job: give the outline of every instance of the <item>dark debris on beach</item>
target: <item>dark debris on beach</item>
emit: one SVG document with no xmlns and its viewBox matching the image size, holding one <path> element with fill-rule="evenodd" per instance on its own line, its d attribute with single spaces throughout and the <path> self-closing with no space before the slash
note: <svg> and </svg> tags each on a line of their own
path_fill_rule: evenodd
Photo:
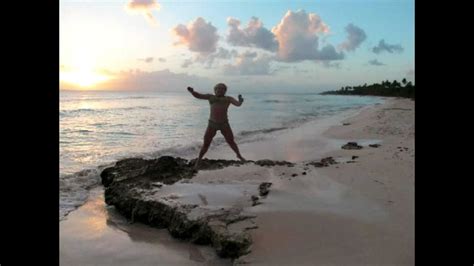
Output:
<svg viewBox="0 0 474 266">
<path fill-rule="evenodd" d="M 341 149 L 350 149 L 348 150 L 357 149 L 362 149 L 363 147 L 357 144 L 359 143 L 355 142 L 349 142 L 341 147 L 343 148 Z"/>
<path fill-rule="evenodd" d="M 324 158 L 319 161 L 315 161 L 304 164 L 307 165 L 311 165 L 315 167 L 328 167 L 328 166 L 333 164 L 337 164 L 337 163 L 333 157 L 328 157 Z"/>
</svg>

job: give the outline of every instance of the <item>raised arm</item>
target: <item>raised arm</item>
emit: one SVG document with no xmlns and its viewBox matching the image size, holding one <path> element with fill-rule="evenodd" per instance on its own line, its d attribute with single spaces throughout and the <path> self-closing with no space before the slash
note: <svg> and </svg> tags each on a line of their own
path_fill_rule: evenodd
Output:
<svg viewBox="0 0 474 266">
<path fill-rule="evenodd" d="M 195 91 L 194 90 L 192 87 L 187 87 L 187 90 L 196 98 L 200 99 L 207 100 L 209 99 L 211 95 L 209 94 L 201 94 Z"/>
<path fill-rule="evenodd" d="M 231 103 L 236 106 L 241 106 L 244 100 L 241 95 L 238 96 L 239 100 L 238 101 L 234 98 L 230 96 L 229 97 Z"/>
</svg>

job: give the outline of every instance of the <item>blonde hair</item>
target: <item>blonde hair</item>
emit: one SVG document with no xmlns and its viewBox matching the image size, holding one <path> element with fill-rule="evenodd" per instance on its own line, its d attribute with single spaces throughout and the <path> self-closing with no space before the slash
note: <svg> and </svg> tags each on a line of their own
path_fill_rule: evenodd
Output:
<svg viewBox="0 0 474 266">
<path fill-rule="evenodd" d="M 214 92 L 216 92 L 218 88 L 223 88 L 225 92 L 227 90 L 227 86 L 223 83 L 219 83 L 217 84 L 216 84 L 214 88 Z"/>
</svg>

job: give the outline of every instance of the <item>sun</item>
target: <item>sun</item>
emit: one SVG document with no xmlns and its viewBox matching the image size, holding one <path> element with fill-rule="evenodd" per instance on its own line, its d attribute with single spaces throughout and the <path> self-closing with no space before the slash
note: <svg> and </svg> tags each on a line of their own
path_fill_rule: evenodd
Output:
<svg viewBox="0 0 474 266">
<path fill-rule="evenodd" d="M 65 82 L 74 84 L 84 88 L 91 87 L 101 82 L 103 82 L 110 79 L 111 78 L 105 75 L 99 74 L 91 70 L 77 70 L 75 71 L 61 71 L 60 74 L 60 80 Z"/>
<path fill-rule="evenodd" d="M 108 80 L 112 78 L 112 76 L 104 74 L 103 71 L 97 71 L 99 63 L 99 51 L 92 46 L 88 42 L 83 41 L 82 45 L 84 49 L 72 51 L 72 55 L 71 59 L 65 65 L 61 65 L 60 74 L 60 81 L 71 84 L 77 86 L 81 89 L 88 89 L 100 83 Z"/>
</svg>

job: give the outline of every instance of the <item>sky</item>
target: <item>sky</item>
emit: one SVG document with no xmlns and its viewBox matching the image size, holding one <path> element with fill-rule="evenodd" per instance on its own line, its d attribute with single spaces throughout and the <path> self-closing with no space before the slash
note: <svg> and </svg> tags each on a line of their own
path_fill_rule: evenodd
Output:
<svg viewBox="0 0 474 266">
<path fill-rule="evenodd" d="M 244 91 L 318 91 L 390 80 L 406 79 L 414 82 L 414 0 L 345 0 L 299 1 L 256 0 L 250 1 L 212 0 L 123 0 L 60 0 L 60 90 L 145 90 L 168 91 L 185 90 L 187 86 L 209 90 L 215 84 L 221 82 Z"/>
</svg>

